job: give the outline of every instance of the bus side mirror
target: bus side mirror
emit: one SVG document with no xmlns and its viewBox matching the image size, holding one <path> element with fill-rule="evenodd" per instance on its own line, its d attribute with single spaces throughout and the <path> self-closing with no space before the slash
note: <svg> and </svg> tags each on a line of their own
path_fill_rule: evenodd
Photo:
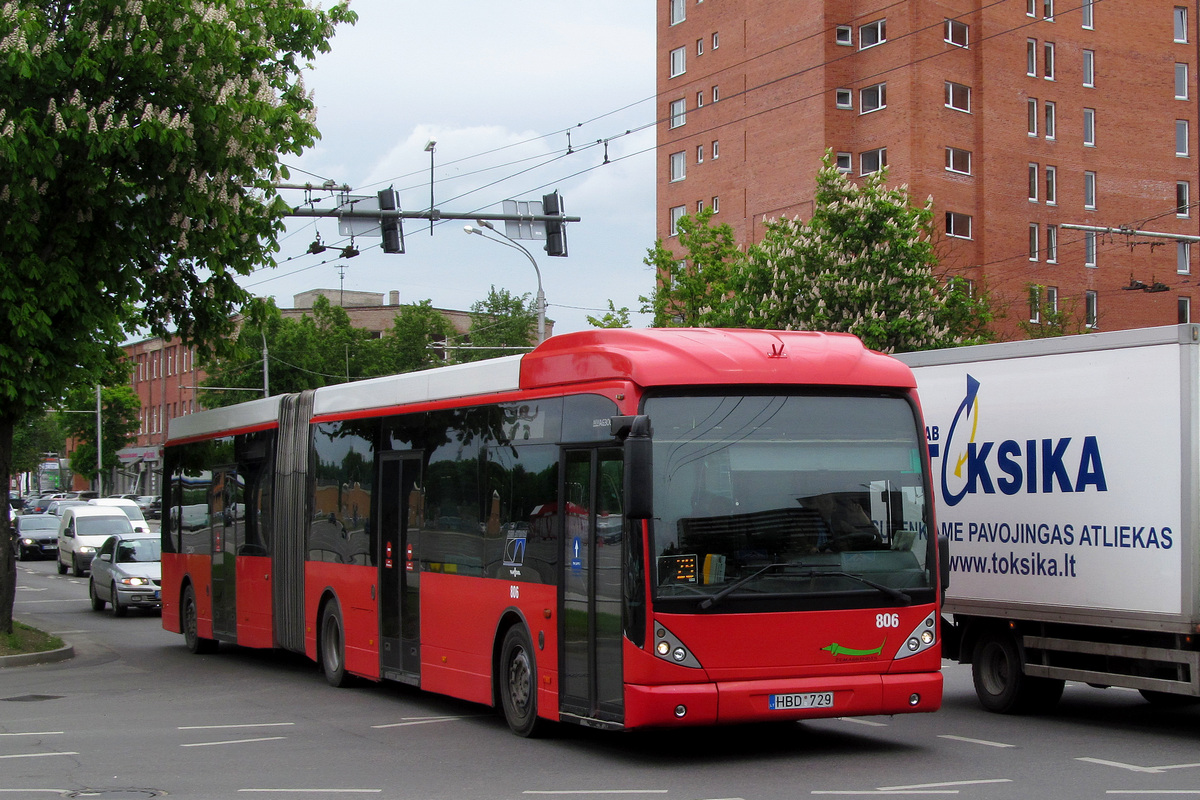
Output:
<svg viewBox="0 0 1200 800">
<path fill-rule="evenodd" d="M 630 519 L 653 519 L 652 460 L 652 434 L 649 416 L 644 415 L 613 417 L 613 434 L 624 440 L 624 476 L 625 516 Z"/>
</svg>

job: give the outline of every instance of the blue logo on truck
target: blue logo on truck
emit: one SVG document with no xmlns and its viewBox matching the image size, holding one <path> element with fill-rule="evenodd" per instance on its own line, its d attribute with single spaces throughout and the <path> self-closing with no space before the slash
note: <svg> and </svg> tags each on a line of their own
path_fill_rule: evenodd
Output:
<svg viewBox="0 0 1200 800">
<path fill-rule="evenodd" d="M 1061 492 L 1083 492 L 1090 487 L 1099 492 L 1108 491 L 1097 436 L 1083 436 L 1077 443 L 1073 437 L 998 441 L 977 441 L 979 417 L 979 381 L 968 373 L 966 393 L 956 412 L 941 450 L 942 460 L 940 475 L 943 501 L 953 507 L 968 495 L 977 493 L 1014 495 L 1023 492 L 1029 494 Z"/>
</svg>

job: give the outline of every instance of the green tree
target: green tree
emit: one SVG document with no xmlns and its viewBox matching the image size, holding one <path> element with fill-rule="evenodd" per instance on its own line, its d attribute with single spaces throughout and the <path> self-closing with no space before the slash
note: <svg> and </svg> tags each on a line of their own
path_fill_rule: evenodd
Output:
<svg viewBox="0 0 1200 800">
<path fill-rule="evenodd" d="M 139 426 L 140 401 L 135 391 L 128 385 L 101 387 L 101 464 L 106 475 L 120 465 L 117 452 L 128 445 L 135 435 Z M 96 422 L 94 389 L 78 389 L 70 392 L 65 405 L 78 410 L 59 414 L 61 427 L 75 442 L 75 449 L 70 455 L 71 471 L 90 481 L 95 480 L 98 474 L 96 452 Z"/>
<path fill-rule="evenodd" d="M 230 314 L 246 297 L 234 279 L 270 262 L 287 208 L 272 186 L 288 176 L 280 158 L 299 153 L 316 140 L 315 104 L 301 82 L 302 65 L 327 49 L 336 24 L 356 19 L 343 1 L 321 11 L 300 0 L 164 2 L 153 0 L 40 0 L 6 3 L 0 11 L 0 324 L 0 472 L 6 482 L 11 472 L 13 427 L 58 401 L 71 385 L 94 385 L 108 365 L 116 363 L 126 332 L 141 327 L 159 336 L 173 329 L 203 355 L 230 330 Z M 7 534 L 0 538 L 0 632 L 11 632 L 15 571 Z"/>
<path fill-rule="evenodd" d="M 537 320 L 537 311 L 529 293 L 519 296 L 491 285 L 488 297 L 473 304 L 470 311 L 471 322 L 468 336 L 473 349 L 460 351 L 459 361 L 475 361 L 513 354 L 512 348 L 529 348 L 534 345 Z"/>
<path fill-rule="evenodd" d="M 67 435 L 60 422 L 57 414 L 46 413 L 34 415 L 14 428 L 13 443 L 12 470 L 14 474 L 36 472 L 46 453 L 59 454 Z"/>
<path fill-rule="evenodd" d="M 594 317 L 589 314 L 586 318 L 591 326 L 597 328 L 631 328 L 630 312 L 627 306 L 617 310 L 612 300 L 608 300 L 608 311 L 600 317 Z"/>
<path fill-rule="evenodd" d="M 431 301 L 426 300 L 419 303 L 401 306 L 390 330 L 385 333 L 382 342 L 387 361 L 389 373 L 399 373 L 426 369 L 443 364 L 440 349 L 448 337 L 454 333 L 453 327 L 442 313 L 433 307 Z"/>
<path fill-rule="evenodd" d="M 1027 284 L 1030 301 L 1030 311 L 1037 310 L 1038 322 L 1034 322 L 1024 319 L 1018 323 L 1018 327 L 1030 339 L 1050 338 L 1060 336 L 1081 334 L 1087 332 L 1086 319 L 1079 312 L 1078 304 L 1074 298 L 1064 299 L 1059 298 L 1054 307 L 1047 307 L 1043 300 L 1045 287 L 1038 284 Z"/>
<path fill-rule="evenodd" d="M 644 263 L 654 269 L 656 284 L 650 295 L 639 297 L 643 304 L 642 311 L 653 315 L 653 327 L 707 327 L 730 324 L 728 314 L 732 285 L 730 281 L 732 273 L 742 256 L 736 245 L 732 226 L 724 224 L 712 225 L 713 209 L 708 208 L 693 216 L 683 215 L 676 224 L 678 245 L 683 254 L 682 258 L 666 247 L 660 238 L 647 253 Z"/>
<path fill-rule="evenodd" d="M 812 219 L 769 219 L 762 242 L 751 248 L 735 275 L 731 317 L 738 326 L 849 332 L 861 338 L 868 347 L 889 353 L 943 347 L 981 340 L 991 316 L 985 299 L 971 292 L 969 283 L 962 279 L 947 280 L 937 274 L 937 261 L 932 235 L 932 200 L 921 207 L 911 205 L 906 187 L 887 188 L 885 169 L 865 177 L 858 184 L 835 168 L 828 152 L 818 173 Z"/>
</svg>

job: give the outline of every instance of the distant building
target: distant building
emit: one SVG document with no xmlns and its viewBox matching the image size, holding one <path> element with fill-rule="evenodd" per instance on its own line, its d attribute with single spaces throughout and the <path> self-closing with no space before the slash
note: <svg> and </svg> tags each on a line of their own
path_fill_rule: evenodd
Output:
<svg viewBox="0 0 1200 800">
<path fill-rule="evenodd" d="M 942 264 L 987 288 L 1004 317 L 995 324 L 1003 338 L 1022 338 L 1022 323 L 1040 325 L 1050 310 L 1072 310 L 1087 329 L 1119 329 L 1190 321 L 1196 289 L 1193 242 L 1170 235 L 1198 236 L 1200 224 L 1192 190 L 1199 192 L 1197 84 L 1200 9 L 1160 0 L 1032 0 L 997 3 L 980 0 L 916 0 L 887 4 L 824 0 L 715 2 L 663 0 L 658 4 L 657 234 L 671 247 L 677 218 L 711 206 L 715 223 L 729 222 L 743 247 L 761 239 L 764 219 L 811 215 L 815 173 L 827 149 L 840 169 L 858 178 L 887 165 L 890 185 L 907 184 L 914 204 L 932 196 Z M 1102 229 L 1123 227 L 1165 233 L 1166 237 L 1107 235 Z"/>
</svg>

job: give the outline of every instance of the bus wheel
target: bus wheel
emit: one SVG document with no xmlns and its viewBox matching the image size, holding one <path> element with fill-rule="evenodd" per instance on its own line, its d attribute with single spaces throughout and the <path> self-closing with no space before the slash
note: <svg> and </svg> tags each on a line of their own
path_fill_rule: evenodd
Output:
<svg viewBox="0 0 1200 800">
<path fill-rule="evenodd" d="M 1000 630 L 982 635 L 972 660 L 973 680 L 977 696 L 985 709 L 998 713 L 1015 714 L 1045 711 L 1054 706 L 1062 696 L 1064 685 L 1062 680 L 1029 676 L 1024 673 L 1021 655 L 1014 635 Z"/>
<path fill-rule="evenodd" d="M 319 645 L 320 665 L 327 681 L 332 687 L 343 687 L 349 684 L 349 679 L 345 669 L 345 653 L 344 630 L 339 608 L 335 601 L 330 601 L 323 610 L 320 628 L 320 640 Z"/>
<path fill-rule="evenodd" d="M 198 632 L 198 611 L 193 587 L 189 585 L 184 591 L 182 602 L 182 610 L 183 616 L 182 625 L 186 646 L 189 651 L 197 655 L 213 653 L 217 651 L 217 641 L 201 637 Z"/>
<path fill-rule="evenodd" d="M 501 650 L 499 695 L 505 719 L 512 731 L 522 737 L 536 736 L 542 726 L 537 714 L 536 662 L 529 637 L 522 625 L 514 625 L 505 635 Z"/>
</svg>

